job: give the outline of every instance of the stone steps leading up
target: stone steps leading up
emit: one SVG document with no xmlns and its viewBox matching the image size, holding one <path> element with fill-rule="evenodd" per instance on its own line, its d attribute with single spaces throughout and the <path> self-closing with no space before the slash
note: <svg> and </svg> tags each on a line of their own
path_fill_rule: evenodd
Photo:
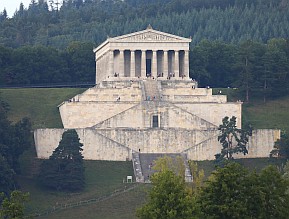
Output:
<svg viewBox="0 0 289 219">
<path fill-rule="evenodd" d="M 169 153 L 165 154 L 157 153 L 139 153 L 139 159 L 143 176 L 144 183 L 145 182 L 150 182 L 150 176 L 155 172 L 157 172 L 153 169 L 154 161 L 155 161 L 159 158 L 167 156 L 167 157 L 171 157 L 174 161 L 179 156 L 184 160 L 185 170 L 185 178 L 187 182 L 192 182 L 192 178 L 188 164 L 187 157 L 187 156 L 182 154 L 176 153 Z"/>
<path fill-rule="evenodd" d="M 157 101 L 161 100 L 160 99 L 160 93 L 158 87 L 158 81 L 149 79 L 145 81 L 144 82 L 144 88 L 146 100 Z"/>
</svg>

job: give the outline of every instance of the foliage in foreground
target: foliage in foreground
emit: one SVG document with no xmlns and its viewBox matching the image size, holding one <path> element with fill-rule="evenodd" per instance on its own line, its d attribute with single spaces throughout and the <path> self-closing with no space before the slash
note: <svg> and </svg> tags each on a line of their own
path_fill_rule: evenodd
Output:
<svg viewBox="0 0 289 219">
<path fill-rule="evenodd" d="M 39 178 L 42 184 L 47 187 L 60 191 L 75 191 L 84 189 L 85 181 L 84 170 L 83 157 L 81 153 L 83 144 L 80 143 L 77 132 L 73 128 L 72 130 L 68 130 L 63 133 L 62 138 L 57 148 L 53 152 L 53 153 L 48 160 L 44 160 L 41 165 Z"/>
<path fill-rule="evenodd" d="M 150 192 L 149 197 L 149 202 L 141 208 L 137 210 L 137 216 L 140 218 L 145 219 L 149 218 L 154 219 L 173 219 L 177 218 L 182 219 L 197 218 L 193 215 L 197 215 L 196 201 L 192 197 L 188 188 L 186 187 L 185 182 L 183 177 L 175 174 L 172 170 L 166 169 L 156 173 L 150 178 L 154 186 Z"/>
<path fill-rule="evenodd" d="M 217 168 L 217 170 L 212 173 L 202 190 L 201 194 L 198 198 L 202 211 L 206 218 L 223 218 L 221 219 L 232 218 L 287 218 L 289 204 L 288 206 L 289 197 L 286 192 L 288 188 L 288 181 L 284 179 L 275 167 L 269 166 L 262 170 L 260 174 L 254 172 L 250 172 L 239 164 L 235 163 L 229 163 L 223 168 Z"/>
<path fill-rule="evenodd" d="M 25 206 L 24 207 L 25 202 L 27 202 L 29 198 L 29 193 L 23 193 L 20 191 L 19 191 L 16 190 L 11 193 L 10 197 L 8 197 L 4 198 L 0 207 L 0 218 L 11 219 L 20 219 L 27 218 L 24 216 L 24 212 Z"/>
<path fill-rule="evenodd" d="M 234 162 L 231 161 L 222 168 L 218 167 L 201 187 L 193 187 L 191 191 L 184 182 L 183 177 L 177 175 L 172 171 L 168 169 L 156 173 L 151 177 L 153 185 L 153 187 L 149 195 L 149 200 L 142 208 L 138 209 L 137 214 L 138 218 L 208 218 L 221 219 L 244 218 L 276 218 L 285 219 L 289 213 L 289 200 L 288 187 L 289 189 L 288 177 L 283 177 L 276 167 L 270 166 L 263 169 L 260 173 L 252 172 Z"/>
</svg>

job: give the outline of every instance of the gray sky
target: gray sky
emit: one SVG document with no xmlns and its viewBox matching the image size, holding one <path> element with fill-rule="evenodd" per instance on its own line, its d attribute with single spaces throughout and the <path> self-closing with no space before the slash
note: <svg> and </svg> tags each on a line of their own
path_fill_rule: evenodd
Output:
<svg viewBox="0 0 289 219">
<path fill-rule="evenodd" d="M 16 10 L 17 9 L 19 9 L 19 6 L 21 2 L 23 3 L 25 8 L 28 8 L 29 4 L 32 1 L 30 0 L 0 0 L 0 10 L 1 12 L 6 8 L 9 18 L 11 18 Z"/>
</svg>

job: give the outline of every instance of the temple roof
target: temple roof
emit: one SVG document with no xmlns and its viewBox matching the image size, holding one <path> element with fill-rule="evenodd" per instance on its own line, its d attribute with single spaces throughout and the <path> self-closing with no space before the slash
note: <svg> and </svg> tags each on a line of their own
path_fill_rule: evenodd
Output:
<svg viewBox="0 0 289 219">
<path fill-rule="evenodd" d="M 144 30 L 127 34 L 111 38 L 109 38 L 96 48 L 95 47 L 94 52 L 98 51 L 101 48 L 105 45 L 109 43 L 190 43 L 191 39 L 190 38 L 186 38 L 171 34 L 159 31 L 153 29 L 151 25 L 150 25 Z"/>
</svg>

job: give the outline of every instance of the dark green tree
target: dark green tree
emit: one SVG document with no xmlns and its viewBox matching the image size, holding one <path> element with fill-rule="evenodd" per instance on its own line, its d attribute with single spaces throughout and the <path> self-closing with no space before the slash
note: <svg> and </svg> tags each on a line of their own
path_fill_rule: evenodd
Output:
<svg viewBox="0 0 289 219">
<path fill-rule="evenodd" d="M 61 140 L 57 148 L 53 152 L 53 153 L 48 160 L 44 160 L 41 165 L 39 178 L 40 178 L 41 183 L 47 187 L 60 191 L 75 191 L 83 189 L 85 185 L 84 166 L 83 161 L 83 157 L 81 153 L 83 144 L 80 143 L 77 132 L 73 129 L 64 132 Z"/>
<path fill-rule="evenodd" d="M 276 141 L 274 145 L 274 149 L 270 152 L 270 157 L 286 158 L 287 160 L 289 157 L 289 139 L 286 133 L 282 132 L 281 134 L 281 138 Z"/>
<path fill-rule="evenodd" d="M 245 93 L 245 101 L 249 103 L 250 95 L 250 94 L 252 90 L 254 80 L 253 73 L 254 60 L 255 56 L 254 57 L 253 47 L 254 45 L 252 41 L 248 40 L 240 44 L 238 52 L 238 61 L 236 64 L 236 68 L 238 72 L 238 77 L 234 85 L 238 87 L 240 91 Z"/>
<path fill-rule="evenodd" d="M 227 116 L 222 119 L 222 123 L 219 127 L 218 130 L 220 131 L 220 135 L 218 137 L 218 141 L 222 144 L 222 148 L 221 153 L 217 154 L 216 157 L 217 161 L 219 159 L 221 160 L 225 158 L 229 160 L 233 159 L 233 154 L 239 153 L 243 153 L 245 156 L 248 152 L 247 148 L 246 146 L 248 142 L 249 138 L 252 134 L 252 130 L 251 126 L 247 126 L 245 129 L 241 129 L 237 128 L 236 119 L 235 115 L 230 118 L 230 120 Z"/>
<path fill-rule="evenodd" d="M 0 193 L 4 193 L 6 195 L 10 194 L 11 191 L 15 189 L 15 182 L 14 178 L 15 172 L 11 168 L 4 157 L 3 157 L 0 152 Z"/>
<path fill-rule="evenodd" d="M 7 118 L 7 113 L 9 109 L 9 105 L 5 102 L 0 99 L 0 192 L 4 192 L 6 195 L 8 194 L 17 187 L 16 179 L 15 178 L 15 173 L 20 173 L 19 158 L 23 152 L 29 148 L 33 144 L 32 141 L 31 125 L 29 119 L 24 119 L 14 125 L 9 122 Z"/>
<path fill-rule="evenodd" d="M 262 213 L 260 218 L 277 218 L 284 219 L 288 218 L 289 210 L 289 198 L 288 189 L 289 183 L 287 179 L 281 175 L 277 168 L 277 167 L 270 165 L 262 170 L 259 176 L 260 177 L 259 184 L 261 192 L 262 202 L 261 208 L 262 206 L 261 213 Z"/>
</svg>

